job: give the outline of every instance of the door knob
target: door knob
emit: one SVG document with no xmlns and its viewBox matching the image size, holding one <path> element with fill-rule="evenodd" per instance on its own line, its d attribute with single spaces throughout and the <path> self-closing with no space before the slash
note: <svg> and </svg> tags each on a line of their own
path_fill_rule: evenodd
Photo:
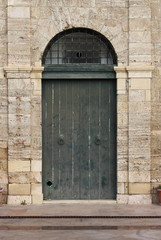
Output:
<svg viewBox="0 0 161 240">
<path fill-rule="evenodd" d="M 101 143 L 100 137 L 97 135 L 95 138 L 95 143 L 96 145 L 100 145 Z"/>
<path fill-rule="evenodd" d="M 64 136 L 62 135 L 60 135 L 57 142 L 58 142 L 59 145 L 63 145 L 65 143 L 64 140 Z"/>
</svg>

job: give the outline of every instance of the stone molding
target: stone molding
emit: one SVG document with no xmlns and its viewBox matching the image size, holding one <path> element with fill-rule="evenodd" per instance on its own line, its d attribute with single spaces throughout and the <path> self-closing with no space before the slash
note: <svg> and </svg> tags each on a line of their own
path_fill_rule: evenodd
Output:
<svg viewBox="0 0 161 240">
<path fill-rule="evenodd" d="M 30 72 L 39 72 L 41 73 L 44 69 L 44 67 L 40 66 L 8 66 L 4 67 L 4 72 L 9 73 L 25 72 L 29 73 Z"/>
<path fill-rule="evenodd" d="M 155 68 L 155 66 L 151 66 L 144 65 L 140 66 L 118 66 L 114 67 L 114 69 L 118 75 L 120 73 L 131 72 L 152 72 Z"/>
</svg>

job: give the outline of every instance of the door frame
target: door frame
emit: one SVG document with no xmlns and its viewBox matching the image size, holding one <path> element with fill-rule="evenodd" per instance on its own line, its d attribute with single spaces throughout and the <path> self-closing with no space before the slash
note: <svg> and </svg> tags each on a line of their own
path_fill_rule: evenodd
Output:
<svg viewBox="0 0 161 240">
<path fill-rule="evenodd" d="M 43 72 L 42 73 L 42 81 L 46 79 L 52 79 L 50 80 L 59 79 L 104 79 L 109 80 L 107 79 L 113 80 L 111 79 L 115 80 L 116 84 L 117 84 L 116 77 L 116 73 L 113 65 L 105 65 L 95 64 L 91 65 L 77 64 L 63 64 L 59 65 L 55 64 L 57 65 L 49 65 L 45 67 Z M 46 202 L 56 201 L 71 202 L 75 202 L 90 201 L 88 200 L 43 200 Z M 110 200 L 106 199 L 108 200 L 89 200 L 93 202 L 104 201 L 110 202 L 113 201 L 117 201 L 112 199 Z M 117 188 L 117 153 L 116 155 L 116 190 Z M 42 148 L 42 166 L 44 165 L 43 162 L 43 145 Z M 116 137 L 116 154 L 117 152 L 117 135 Z M 42 182 L 43 180 L 43 167 L 42 169 Z M 117 92 L 116 94 L 116 106 L 117 104 Z M 117 113 L 116 115 L 116 125 L 117 123 Z M 116 193 L 116 200 L 117 198 L 117 191 Z M 117 105 L 116 107 L 116 112 L 117 110 Z M 42 127 L 42 132 L 43 130 L 43 125 Z M 116 87 L 117 90 L 117 85 Z M 43 181 L 42 184 L 43 186 Z"/>
</svg>

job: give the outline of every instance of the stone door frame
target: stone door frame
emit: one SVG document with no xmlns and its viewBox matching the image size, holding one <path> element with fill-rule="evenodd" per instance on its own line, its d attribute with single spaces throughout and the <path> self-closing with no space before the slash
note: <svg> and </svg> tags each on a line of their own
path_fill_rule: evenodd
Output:
<svg viewBox="0 0 161 240">
<path fill-rule="evenodd" d="M 118 128 L 117 133 L 117 203 L 132 204 L 136 203 L 141 204 L 151 203 L 151 178 L 150 174 L 151 164 L 151 83 L 153 66 L 120 66 L 115 67 L 117 82 L 117 124 Z M 11 66 L 4 67 L 5 76 L 8 82 L 8 183 L 8 204 L 20 204 L 24 201 L 29 204 L 41 204 L 43 201 L 41 171 L 42 173 L 42 164 L 41 115 L 41 86 L 43 67 L 39 65 L 33 67 L 29 66 Z"/>
</svg>

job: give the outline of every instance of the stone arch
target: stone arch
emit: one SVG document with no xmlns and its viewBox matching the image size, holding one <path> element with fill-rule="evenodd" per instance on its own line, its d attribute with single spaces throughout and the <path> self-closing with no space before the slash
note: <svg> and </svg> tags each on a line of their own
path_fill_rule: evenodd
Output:
<svg viewBox="0 0 161 240">
<path fill-rule="evenodd" d="M 65 30 L 57 34 L 50 40 L 45 49 L 42 58 L 42 64 L 45 65 L 46 57 L 49 55 L 51 55 L 52 50 L 57 42 L 64 40 L 69 36 L 74 36 L 74 34 L 80 34 L 83 36 L 84 34 L 89 37 L 90 35 L 91 39 L 91 41 L 95 41 L 95 40 L 99 41 L 99 47 L 104 49 L 104 51 L 108 50 L 108 54 L 106 57 L 110 59 L 107 59 L 107 65 L 109 61 L 110 63 L 111 61 L 111 65 L 117 65 L 117 55 L 113 46 L 111 43 L 105 36 L 98 32 L 88 28 L 71 28 L 66 30 Z M 82 50 L 84 51 L 85 49 L 78 50 L 80 51 Z M 60 52 L 61 52 L 60 48 L 59 51 Z M 65 42 L 64 45 L 65 47 Z M 50 64 L 52 64 L 51 62 Z M 72 45 L 72 42 L 71 43 Z"/>
</svg>

